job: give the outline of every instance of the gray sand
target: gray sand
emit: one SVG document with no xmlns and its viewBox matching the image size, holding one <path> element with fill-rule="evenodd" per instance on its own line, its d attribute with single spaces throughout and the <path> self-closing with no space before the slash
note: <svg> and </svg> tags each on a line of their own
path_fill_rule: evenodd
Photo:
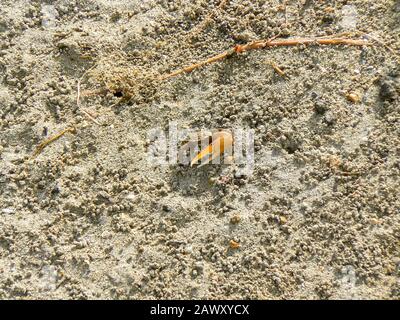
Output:
<svg viewBox="0 0 400 320">
<path fill-rule="evenodd" d="M 184 299 L 373 299 L 400 299 L 400 67 L 400 0 L 332 1 L 287 1 L 286 14 L 281 0 L 228 1 L 218 9 L 220 1 L 120 0 L 49 1 L 1 0 L 0 12 L 0 299 Z M 255 130 L 255 170 L 252 176 L 238 175 L 235 166 L 205 166 L 201 168 L 182 166 L 154 167 L 147 161 L 148 131 L 156 127 L 167 128 L 170 120 L 189 128 L 249 127 Z M 281 32 L 281 37 L 322 36 L 356 31 L 374 44 L 368 47 L 320 46 L 277 48 L 248 52 L 161 83 L 150 81 L 151 77 L 201 60 L 248 41 L 269 38 Z M 35 158 L 30 159 L 39 142 L 71 126 L 77 127 L 76 134 L 68 133 L 47 147 Z M 76 106 L 77 80 L 94 65 L 82 82 L 81 106 Z M 270 65 L 271 60 L 286 72 L 287 78 L 280 77 Z M 355 104 L 345 98 L 351 91 L 362 100 Z M 117 104 L 120 94 L 129 95 L 129 101 Z M 231 239 L 241 244 L 236 250 L 229 247 Z M 105 82 L 110 90 L 87 92 L 101 87 Z M 99 124 L 94 123 L 82 110 L 89 112 Z"/>
</svg>

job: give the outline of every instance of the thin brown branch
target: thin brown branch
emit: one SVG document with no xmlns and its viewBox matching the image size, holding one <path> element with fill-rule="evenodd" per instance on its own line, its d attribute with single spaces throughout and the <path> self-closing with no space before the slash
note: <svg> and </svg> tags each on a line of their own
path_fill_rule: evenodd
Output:
<svg viewBox="0 0 400 320">
<path fill-rule="evenodd" d="M 282 77 L 286 77 L 287 76 L 286 73 L 274 62 L 273 61 L 269 62 L 269 63 L 276 73 Z"/>
<path fill-rule="evenodd" d="M 92 115 L 89 111 L 82 109 L 81 108 L 82 113 L 86 115 L 89 120 L 93 121 L 95 124 L 100 125 L 102 125 L 96 120 L 95 116 Z"/>
<path fill-rule="evenodd" d="M 296 38 L 298 39 L 293 39 L 273 40 L 275 39 L 254 41 L 243 45 L 238 45 L 229 50 L 205 60 L 177 70 L 165 75 L 161 76 L 159 80 L 165 80 L 179 75 L 183 73 L 188 73 L 203 66 L 222 60 L 235 54 L 239 54 L 247 51 L 266 48 L 286 46 L 311 45 L 315 44 L 322 45 L 338 45 L 361 46 L 369 45 L 370 43 L 366 40 L 342 38 Z"/>
<path fill-rule="evenodd" d="M 35 157 L 41 153 L 44 148 L 53 142 L 57 140 L 63 136 L 65 134 L 69 132 L 70 133 L 75 133 L 76 131 L 77 130 L 73 127 L 69 127 L 56 134 L 53 136 L 42 142 L 36 147 L 35 151 L 32 156 L 33 157 Z"/>
<path fill-rule="evenodd" d="M 383 41 L 369 34 L 366 34 L 367 36 L 376 42 L 383 46 L 394 55 L 398 58 L 400 57 L 398 52 L 396 52 L 393 48 Z"/>
<path fill-rule="evenodd" d="M 205 65 L 213 63 L 226 58 L 234 54 L 235 50 L 231 49 L 233 50 L 226 51 L 220 54 L 203 61 L 200 62 L 183 68 L 175 71 L 171 73 L 160 77 L 160 80 L 164 80 L 180 75 L 178 74 L 186 73 L 190 72 Z"/>
<path fill-rule="evenodd" d="M 78 81 L 77 86 L 77 94 L 76 103 L 78 108 L 88 119 L 92 121 L 98 125 L 100 125 L 100 124 L 88 111 L 81 109 L 81 105 L 80 102 L 81 96 L 88 96 L 93 93 L 88 91 L 84 92 L 81 92 L 81 86 L 82 82 L 89 72 L 94 69 L 97 65 L 97 63 L 90 68 L 84 72 L 84 73 Z M 95 92 L 96 95 L 99 92 Z"/>
</svg>

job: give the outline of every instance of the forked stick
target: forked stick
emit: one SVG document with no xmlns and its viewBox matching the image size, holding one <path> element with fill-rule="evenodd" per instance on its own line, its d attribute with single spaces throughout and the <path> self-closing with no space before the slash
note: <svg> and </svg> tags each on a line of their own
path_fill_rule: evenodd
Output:
<svg viewBox="0 0 400 320">
<path fill-rule="evenodd" d="M 242 45 L 238 45 L 231 49 L 205 60 L 177 70 L 171 73 L 161 76 L 159 80 L 165 80 L 179 75 L 183 73 L 188 73 L 205 65 L 213 63 L 222 60 L 235 54 L 239 54 L 243 52 L 258 49 L 274 47 L 285 46 L 310 45 L 314 44 L 325 45 L 338 45 L 361 46 L 369 45 L 370 43 L 365 40 L 342 38 L 296 38 L 298 39 L 270 40 L 265 40 L 255 41 Z"/>
</svg>

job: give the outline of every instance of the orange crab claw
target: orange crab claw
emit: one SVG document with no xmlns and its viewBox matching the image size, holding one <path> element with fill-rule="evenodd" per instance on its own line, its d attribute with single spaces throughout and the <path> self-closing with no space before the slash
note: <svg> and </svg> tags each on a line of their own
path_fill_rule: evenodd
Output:
<svg viewBox="0 0 400 320">
<path fill-rule="evenodd" d="M 225 150 L 231 150 L 233 141 L 231 133 L 225 131 L 221 131 L 214 134 L 212 143 L 206 147 L 198 154 L 193 158 L 191 162 L 191 167 L 200 160 L 202 162 L 200 166 L 202 166 L 209 163 L 224 153 Z"/>
<path fill-rule="evenodd" d="M 211 144 L 210 144 L 194 157 L 191 162 L 191 166 L 192 166 L 200 160 L 201 160 L 206 157 L 210 157 L 208 156 L 213 152 L 213 148 Z"/>
</svg>

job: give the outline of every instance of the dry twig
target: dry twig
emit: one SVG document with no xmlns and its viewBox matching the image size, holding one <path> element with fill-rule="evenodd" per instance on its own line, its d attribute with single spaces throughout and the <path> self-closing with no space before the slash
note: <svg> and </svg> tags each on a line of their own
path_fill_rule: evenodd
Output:
<svg viewBox="0 0 400 320">
<path fill-rule="evenodd" d="M 282 77 L 287 77 L 286 73 L 274 62 L 272 61 L 270 62 L 269 63 L 273 69 L 274 69 L 276 73 Z"/>
<path fill-rule="evenodd" d="M 53 142 L 57 140 L 63 136 L 65 134 L 69 132 L 70 133 L 75 133 L 76 131 L 77 130 L 73 127 L 69 127 L 56 134 L 53 136 L 42 142 L 36 147 L 35 151 L 32 156 L 33 157 L 35 157 L 41 153 L 44 148 Z"/>
<path fill-rule="evenodd" d="M 89 112 L 80 108 L 81 89 L 81 84 L 83 80 L 91 70 L 92 70 L 97 66 L 96 64 L 90 68 L 84 72 L 84 73 L 78 81 L 77 86 L 77 97 L 76 102 L 79 110 L 87 117 L 92 121 L 98 125 L 101 125 Z M 89 95 L 86 92 L 85 96 Z"/>
<path fill-rule="evenodd" d="M 304 38 L 290 39 L 276 40 L 274 39 L 254 41 L 243 45 L 237 45 L 233 48 L 222 53 L 202 61 L 180 69 L 160 77 L 160 80 L 165 80 L 179 75 L 183 73 L 188 73 L 205 65 L 220 61 L 233 55 L 242 53 L 251 50 L 275 47 L 286 46 L 311 45 L 315 44 L 322 45 L 338 45 L 361 46 L 369 45 L 369 42 L 365 40 L 342 38 Z"/>
</svg>

